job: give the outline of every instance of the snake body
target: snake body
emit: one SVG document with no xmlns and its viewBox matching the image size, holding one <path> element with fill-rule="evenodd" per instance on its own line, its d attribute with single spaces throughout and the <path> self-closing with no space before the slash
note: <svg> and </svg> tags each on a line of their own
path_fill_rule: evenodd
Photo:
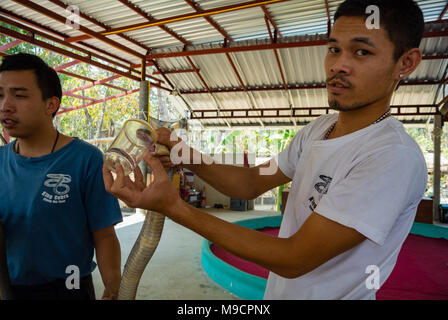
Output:
<svg viewBox="0 0 448 320">
<path fill-rule="evenodd" d="M 165 220 L 165 216 L 159 213 L 152 211 L 146 211 L 146 216 L 138 237 L 127 259 L 120 284 L 118 295 L 118 300 L 134 300 L 136 296 L 138 286 L 142 275 L 149 261 L 152 257 L 158 245 L 162 232 Z M 165 147 L 161 145 L 155 144 L 152 136 L 149 130 L 140 129 L 136 131 L 136 135 L 145 145 L 150 151 L 160 155 L 170 151 Z M 167 172 L 171 181 L 174 170 L 171 169 Z"/>
<path fill-rule="evenodd" d="M 134 300 L 136 296 L 138 285 L 143 272 L 156 249 L 158 245 L 163 228 L 165 219 L 166 217 L 156 212 L 147 211 L 146 214 L 145 220 L 139 235 L 133 247 L 125 265 L 119 289 L 118 298 L 120 300 Z"/>
</svg>

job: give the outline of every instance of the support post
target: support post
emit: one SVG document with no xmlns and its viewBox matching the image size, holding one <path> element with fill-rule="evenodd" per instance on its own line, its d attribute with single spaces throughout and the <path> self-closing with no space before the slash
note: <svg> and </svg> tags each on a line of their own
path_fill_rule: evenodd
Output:
<svg viewBox="0 0 448 320">
<path fill-rule="evenodd" d="M 139 112 L 138 117 L 140 120 L 147 121 L 149 120 L 150 105 L 149 101 L 150 87 L 150 82 L 146 80 L 146 62 L 143 58 L 142 62 L 141 77 L 140 87 L 139 102 Z M 147 183 L 147 176 L 148 170 L 146 165 L 143 160 L 139 165 L 141 172 L 142 172 L 145 184 Z"/>
<path fill-rule="evenodd" d="M 434 155 L 433 178 L 433 221 L 438 220 L 440 200 L 440 190 L 441 168 L 440 164 L 441 154 L 441 139 L 443 123 L 442 120 L 442 115 L 439 113 L 434 116 L 434 130 L 433 134 L 434 138 Z"/>
</svg>

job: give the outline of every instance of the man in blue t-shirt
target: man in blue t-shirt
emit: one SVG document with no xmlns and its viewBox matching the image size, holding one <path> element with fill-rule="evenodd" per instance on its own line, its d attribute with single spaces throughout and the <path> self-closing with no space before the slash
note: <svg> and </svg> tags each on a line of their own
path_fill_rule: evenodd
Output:
<svg viewBox="0 0 448 320">
<path fill-rule="evenodd" d="M 4 225 L 6 240 L 8 267 L 14 299 L 95 299 L 91 273 L 96 265 L 93 261 L 94 248 L 99 269 L 105 288 L 102 299 L 116 299 L 121 277 L 121 259 L 120 246 L 113 226 L 123 220 L 118 200 L 105 191 L 101 170 L 103 161 L 101 152 L 96 148 L 78 139 L 60 134 L 53 126 L 53 119 L 60 105 L 62 93 L 60 82 L 56 72 L 45 64 L 40 58 L 27 54 L 18 54 L 4 58 L 0 67 L 0 121 L 7 135 L 18 138 L 13 142 L 0 148 L 0 218 Z"/>
</svg>

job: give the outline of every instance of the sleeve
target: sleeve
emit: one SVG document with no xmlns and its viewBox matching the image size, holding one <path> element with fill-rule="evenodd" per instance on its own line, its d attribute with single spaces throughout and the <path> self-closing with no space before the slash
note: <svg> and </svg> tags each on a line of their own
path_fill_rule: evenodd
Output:
<svg viewBox="0 0 448 320">
<path fill-rule="evenodd" d="M 427 181 L 427 172 L 425 163 L 417 152 L 413 149 L 405 147 L 394 147 L 382 151 L 368 157 L 351 169 L 345 178 L 330 187 L 328 193 L 323 196 L 315 210 L 320 215 L 356 230 L 377 244 L 383 245 L 398 216 L 410 206 L 418 204 L 424 193 Z"/>
<path fill-rule="evenodd" d="M 84 188 L 84 203 L 89 225 L 92 232 L 114 225 L 123 221 L 121 210 L 117 198 L 108 193 L 105 189 L 102 173 L 103 158 L 100 150 L 95 150 L 94 156 L 90 160 L 87 177 Z"/>
<path fill-rule="evenodd" d="M 284 150 L 274 157 L 274 159 L 281 171 L 289 178 L 293 179 L 298 161 L 302 150 L 302 144 L 305 131 L 305 127 L 292 138 L 290 142 Z"/>
</svg>

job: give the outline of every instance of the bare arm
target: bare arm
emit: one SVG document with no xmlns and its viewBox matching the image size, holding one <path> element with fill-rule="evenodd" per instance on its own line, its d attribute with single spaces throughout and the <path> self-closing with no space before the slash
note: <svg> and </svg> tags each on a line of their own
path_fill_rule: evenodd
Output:
<svg viewBox="0 0 448 320">
<path fill-rule="evenodd" d="M 213 163 L 213 159 L 190 147 L 180 139 L 171 135 L 171 132 L 165 128 L 161 128 L 157 130 L 158 136 L 158 142 L 167 145 L 171 151 L 171 158 L 165 157 L 161 157 L 161 161 L 167 165 L 170 161 L 193 172 L 218 191 L 230 197 L 249 200 L 255 198 L 273 188 L 291 181 L 278 167 L 275 161 L 271 160 L 258 166 L 249 168 L 230 165 L 225 165 Z"/>
<path fill-rule="evenodd" d="M 326 218 L 314 212 L 305 222 L 303 226 L 292 236 L 288 238 L 279 238 L 270 236 L 258 231 L 242 227 L 220 219 L 204 212 L 183 202 L 179 202 L 176 206 L 171 206 L 167 215 L 176 222 L 199 234 L 213 243 L 242 258 L 255 263 L 285 278 L 294 278 L 299 277 L 313 270 L 329 260 L 361 243 L 366 238 L 353 229 L 344 226 Z"/>
<path fill-rule="evenodd" d="M 124 176 L 122 168 L 117 165 L 117 177 L 115 181 L 107 168 L 103 167 L 103 172 L 106 190 L 124 201 L 132 207 L 138 207 L 156 211 L 166 215 L 176 222 L 188 228 L 238 256 L 258 264 L 284 277 L 293 278 L 306 274 L 332 258 L 357 245 L 365 239 L 363 235 L 352 229 L 325 218 L 317 213 L 312 213 L 299 230 L 289 238 L 276 238 L 251 229 L 245 228 L 220 219 L 191 206 L 181 200 L 176 190 L 170 181 L 159 160 L 145 156 L 145 160 L 152 169 L 154 174 L 154 181 L 147 187 L 143 189 L 128 178 Z"/>
<path fill-rule="evenodd" d="M 105 288 L 102 298 L 105 299 L 116 299 L 118 296 L 118 291 L 121 278 L 121 254 L 120 245 L 113 226 L 111 226 L 106 228 L 93 232 L 94 243 L 95 247 L 98 266 Z"/>
</svg>

